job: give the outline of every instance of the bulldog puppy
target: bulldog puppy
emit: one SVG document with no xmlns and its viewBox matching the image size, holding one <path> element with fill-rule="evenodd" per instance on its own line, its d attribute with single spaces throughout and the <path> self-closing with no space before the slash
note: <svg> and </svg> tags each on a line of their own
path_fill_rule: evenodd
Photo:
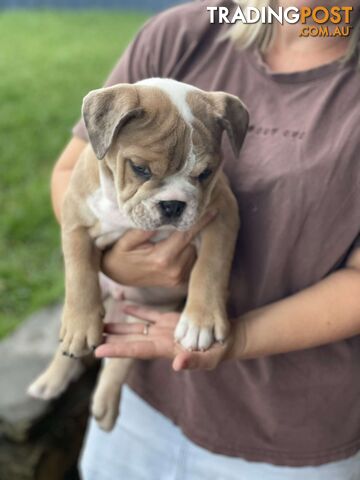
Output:
<svg viewBox="0 0 360 480">
<path fill-rule="evenodd" d="M 47 399 L 57 397 L 81 371 L 81 362 L 75 359 L 91 352 L 102 342 L 104 309 L 99 277 L 101 253 L 129 229 L 158 230 L 162 239 L 175 230 L 188 230 L 200 219 L 207 209 L 217 209 L 218 215 L 202 231 L 197 242 L 197 259 L 191 273 L 185 306 L 175 331 L 175 338 L 185 349 L 202 350 L 209 349 L 215 341 L 224 342 L 229 332 L 226 308 L 228 283 L 239 224 L 237 203 L 222 172 L 220 147 L 222 134 L 226 130 L 234 152 L 238 155 L 248 127 L 248 112 L 238 97 L 222 92 L 206 92 L 192 86 L 169 79 L 152 78 L 133 84 L 120 84 L 90 92 L 84 99 L 82 111 L 90 142 L 76 164 L 64 201 L 62 212 L 62 243 L 65 265 L 66 293 L 62 319 L 59 349 L 49 367 L 29 388 L 29 394 L 39 398 Z M 105 362 L 94 397 L 92 410 L 101 427 L 108 431 L 112 428 L 117 417 L 120 391 L 131 363 L 129 359 L 113 359 Z M 186 288 L 146 288 L 116 287 L 103 277 L 102 282 L 124 302 L 152 304 L 169 311 L 186 296 Z"/>
</svg>

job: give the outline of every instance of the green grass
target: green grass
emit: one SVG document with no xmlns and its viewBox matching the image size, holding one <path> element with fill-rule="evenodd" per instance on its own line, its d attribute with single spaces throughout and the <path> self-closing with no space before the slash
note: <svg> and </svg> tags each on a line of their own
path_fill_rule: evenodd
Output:
<svg viewBox="0 0 360 480">
<path fill-rule="evenodd" d="M 1 206 L 0 223 L 0 337 L 6 334 L 30 313 L 61 298 L 63 294 L 63 270 L 59 242 L 59 230 L 52 216 L 49 193 L 49 179 L 53 163 L 70 136 L 71 128 L 79 115 L 82 97 L 91 89 L 100 86 L 109 71 L 131 38 L 146 18 L 145 14 L 117 12 L 55 12 L 20 11 L 0 13 L 0 202 Z"/>
</svg>

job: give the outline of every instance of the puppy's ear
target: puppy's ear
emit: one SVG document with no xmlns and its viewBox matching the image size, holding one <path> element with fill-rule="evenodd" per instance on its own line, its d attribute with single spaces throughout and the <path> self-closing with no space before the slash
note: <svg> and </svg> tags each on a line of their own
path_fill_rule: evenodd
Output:
<svg viewBox="0 0 360 480">
<path fill-rule="evenodd" d="M 91 145 L 98 159 L 103 159 L 110 147 L 116 135 L 124 125 L 132 119 L 143 115 L 143 110 L 139 104 L 139 100 L 136 89 L 133 85 L 127 84 L 121 84 L 111 87 L 91 91 L 83 100 L 82 112 Z"/>
<path fill-rule="evenodd" d="M 249 121 L 249 114 L 247 108 L 238 97 L 224 92 L 213 92 L 210 93 L 215 110 L 217 119 L 222 129 L 226 131 L 232 146 L 235 155 L 237 156 L 239 153 L 247 132 Z"/>
</svg>

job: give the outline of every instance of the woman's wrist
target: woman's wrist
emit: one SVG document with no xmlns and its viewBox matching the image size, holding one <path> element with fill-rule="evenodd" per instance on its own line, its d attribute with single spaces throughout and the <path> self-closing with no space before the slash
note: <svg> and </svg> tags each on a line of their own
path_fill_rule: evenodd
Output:
<svg viewBox="0 0 360 480">
<path fill-rule="evenodd" d="M 360 328 L 360 305 L 358 300 L 360 289 L 360 275 L 358 270 L 354 268 L 346 268 L 336 272 L 314 285 L 291 296 L 250 312 L 240 317 L 235 324 L 233 333 L 234 339 L 232 346 L 229 351 L 229 357 L 238 359 L 249 359 L 307 349 L 338 341 L 359 334 Z"/>
<path fill-rule="evenodd" d="M 233 360 L 237 359 L 237 360 L 246 358 L 247 346 L 247 323 L 245 319 L 245 316 L 241 316 L 233 322 L 233 327 L 229 339 L 229 345 L 226 353 L 223 360 L 231 359 Z"/>
<path fill-rule="evenodd" d="M 54 167 L 51 179 L 51 192 L 52 204 L 55 216 L 58 222 L 61 223 L 61 210 L 64 197 L 75 165 L 80 155 L 88 143 L 78 137 L 73 137 L 61 154 Z"/>
</svg>

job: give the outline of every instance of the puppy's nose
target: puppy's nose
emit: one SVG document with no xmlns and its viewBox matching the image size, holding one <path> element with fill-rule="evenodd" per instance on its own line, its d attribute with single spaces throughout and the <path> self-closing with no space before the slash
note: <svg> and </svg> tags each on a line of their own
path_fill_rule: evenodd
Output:
<svg viewBox="0 0 360 480">
<path fill-rule="evenodd" d="M 181 201 L 160 201 L 159 204 L 161 212 L 163 216 L 169 219 L 176 218 L 180 217 L 186 206 L 186 203 Z"/>
</svg>

